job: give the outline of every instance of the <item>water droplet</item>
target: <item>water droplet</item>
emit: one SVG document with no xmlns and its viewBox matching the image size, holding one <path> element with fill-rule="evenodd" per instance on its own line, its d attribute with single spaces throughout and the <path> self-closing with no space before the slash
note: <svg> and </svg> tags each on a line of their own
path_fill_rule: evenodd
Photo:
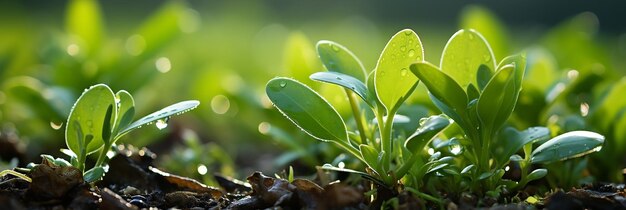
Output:
<svg viewBox="0 0 626 210">
<path fill-rule="evenodd" d="M 469 39 L 472 40 L 474 39 L 474 35 L 471 33 L 469 33 Z"/>
<path fill-rule="evenodd" d="M 405 50 L 406 52 L 406 46 L 402 46 L 401 45 L 400 50 L 404 52 Z"/>
<path fill-rule="evenodd" d="M 339 48 L 335 45 L 331 45 L 331 49 L 336 52 L 339 52 Z"/>
<path fill-rule="evenodd" d="M 52 121 L 51 120 L 50 125 L 54 130 L 58 130 L 62 127 L 63 123 L 64 122 L 56 122 Z"/>
<path fill-rule="evenodd" d="M 287 87 L 285 86 L 287 85 L 285 81 L 281 81 L 283 82 L 279 82 L 281 83 L 279 84 L 281 88 Z"/>
<path fill-rule="evenodd" d="M 381 77 L 385 76 L 385 71 L 381 71 L 380 74 Z"/>
<path fill-rule="evenodd" d="M 484 62 L 489 62 L 491 60 L 491 56 L 489 55 L 484 55 L 483 58 L 484 58 Z"/>
<path fill-rule="evenodd" d="M 408 52 L 408 56 L 411 57 L 415 56 L 415 50 L 414 49 L 410 49 Z M 418 58 L 419 60 L 419 55 Z"/>
<path fill-rule="evenodd" d="M 455 145 L 451 145 L 449 149 L 450 149 L 450 151 L 453 155 L 457 155 L 461 154 L 462 151 L 462 147 L 460 145 L 456 144 Z"/>
<path fill-rule="evenodd" d="M 160 119 L 156 121 L 155 126 L 160 130 L 164 129 L 168 126 L 168 122 L 170 118 L 169 117 L 165 117 L 167 118 Z"/>
<path fill-rule="evenodd" d="M 408 72 L 407 68 L 403 68 L 403 70 L 402 68 L 400 72 L 401 76 L 405 77 L 403 76 L 405 76 L 409 73 Z"/>
<path fill-rule="evenodd" d="M 197 167 L 197 171 L 200 175 L 204 175 L 208 172 L 208 168 L 205 165 L 201 164 Z"/>
<path fill-rule="evenodd" d="M 342 78 L 338 76 L 335 78 L 338 80 L 342 80 Z"/>
<path fill-rule="evenodd" d="M 413 33 L 411 32 L 413 31 L 408 30 L 404 31 L 404 34 L 408 36 L 409 36 Z"/>
<path fill-rule="evenodd" d="M 392 47 L 396 47 L 396 43 L 392 43 Z"/>
</svg>

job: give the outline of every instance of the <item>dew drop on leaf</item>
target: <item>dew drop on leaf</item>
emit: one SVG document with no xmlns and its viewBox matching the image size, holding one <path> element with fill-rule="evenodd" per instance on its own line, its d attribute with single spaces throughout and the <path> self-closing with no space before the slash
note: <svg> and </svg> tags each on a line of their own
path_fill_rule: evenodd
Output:
<svg viewBox="0 0 626 210">
<path fill-rule="evenodd" d="M 474 39 L 474 35 L 471 33 L 469 33 L 469 39 L 472 40 Z"/>
<path fill-rule="evenodd" d="M 406 51 L 406 47 L 405 46 L 401 46 L 400 50 L 403 52 Z"/>
<path fill-rule="evenodd" d="M 282 88 L 286 87 L 287 83 L 286 85 L 286 82 L 282 81 L 283 82 L 280 82 L 279 86 Z"/>
<path fill-rule="evenodd" d="M 410 49 L 408 52 L 408 56 L 411 57 L 413 57 L 415 54 L 415 50 L 414 49 Z M 418 58 L 419 60 L 419 57 Z"/>
<path fill-rule="evenodd" d="M 484 55 L 483 58 L 484 58 L 484 62 L 489 62 L 491 60 L 491 56 L 487 55 Z"/>
<path fill-rule="evenodd" d="M 52 121 L 51 120 L 50 125 L 54 130 L 58 130 L 62 127 L 63 123 L 64 122 L 59 122 L 61 123 Z"/>
<path fill-rule="evenodd" d="M 403 70 L 402 68 L 400 72 L 401 76 L 405 77 L 403 76 L 405 76 L 409 73 L 408 72 L 407 68 L 403 68 Z"/>
<path fill-rule="evenodd" d="M 169 117 L 165 117 L 167 118 L 160 119 L 156 121 L 155 126 L 160 130 L 165 129 L 168 125 Z"/>
<path fill-rule="evenodd" d="M 338 80 L 342 80 L 342 78 L 338 76 L 335 78 Z"/>
<path fill-rule="evenodd" d="M 331 45 L 331 49 L 336 52 L 339 52 L 339 48 L 335 45 Z"/>
</svg>

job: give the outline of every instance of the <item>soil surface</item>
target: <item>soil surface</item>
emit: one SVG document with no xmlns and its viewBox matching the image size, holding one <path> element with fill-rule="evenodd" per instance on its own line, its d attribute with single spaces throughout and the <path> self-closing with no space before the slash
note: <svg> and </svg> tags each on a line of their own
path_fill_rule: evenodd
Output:
<svg viewBox="0 0 626 210">
<path fill-rule="evenodd" d="M 60 167 L 44 160 L 29 172 L 25 174 L 33 179 L 31 183 L 11 175 L 0 176 L 0 209 L 139 209 L 148 208 L 167 209 L 171 208 L 194 209 L 263 209 L 279 207 L 277 209 L 379 209 L 385 199 L 395 198 L 395 207 L 399 209 L 438 209 L 442 207 L 448 209 L 473 209 L 476 205 L 472 197 L 462 197 L 455 201 L 448 201 L 440 206 L 426 202 L 406 192 L 397 194 L 390 191 L 378 190 L 379 199 L 372 200 L 367 194 L 367 183 L 356 186 L 349 186 L 337 181 L 326 185 L 303 179 L 295 179 L 290 182 L 286 180 L 267 176 L 257 172 L 249 176 L 245 182 L 218 175 L 214 176 L 219 183 L 219 188 L 206 186 L 194 180 L 164 172 L 152 166 L 155 155 L 146 149 L 139 151 L 120 151 L 118 155 L 112 158 L 109 163 L 110 168 L 104 179 L 93 186 L 85 183 L 79 170 L 72 167 Z M 488 209 L 626 209 L 626 192 L 623 185 L 603 184 L 586 186 L 568 191 L 557 191 L 546 196 L 546 199 L 531 204 L 524 202 L 512 204 L 492 204 Z"/>
</svg>

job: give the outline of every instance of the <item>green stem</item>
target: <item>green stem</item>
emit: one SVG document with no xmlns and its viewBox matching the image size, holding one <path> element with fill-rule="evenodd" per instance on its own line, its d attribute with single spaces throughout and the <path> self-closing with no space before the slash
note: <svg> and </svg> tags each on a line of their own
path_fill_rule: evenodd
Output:
<svg viewBox="0 0 626 210">
<path fill-rule="evenodd" d="M 103 146 L 102 150 L 99 155 L 96 163 L 94 167 L 104 166 L 107 153 L 111 147 L 112 145 L 109 143 L 105 143 L 104 148 Z"/>
<path fill-rule="evenodd" d="M 415 154 L 412 154 L 408 161 L 404 162 L 399 169 L 395 173 L 398 178 L 402 178 L 411 168 L 413 166 L 414 166 L 417 161 L 421 159 L 417 153 L 413 153 Z M 422 165 L 421 163 L 420 165 Z"/>
<path fill-rule="evenodd" d="M 360 143 L 366 142 L 367 139 L 364 127 L 364 123 L 363 123 L 361 115 L 360 110 L 355 97 L 354 94 L 347 89 L 344 89 L 349 100 L 354 117 L 357 128 L 360 135 L 361 139 Z"/>
</svg>

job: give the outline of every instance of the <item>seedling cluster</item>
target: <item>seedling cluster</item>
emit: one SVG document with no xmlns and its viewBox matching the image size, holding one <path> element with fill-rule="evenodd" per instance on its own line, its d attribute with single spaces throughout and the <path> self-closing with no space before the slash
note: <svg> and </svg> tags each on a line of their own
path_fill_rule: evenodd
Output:
<svg viewBox="0 0 626 210">
<path fill-rule="evenodd" d="M 357 57 L 345 47 L 332 41 L 320 41 L 317 45 L 317 52 L 327 71 L 311 74 L 309 79 L 343 87 L 352 111 L 352 121 L 345 120 L 327 100 L 311 88 L 296 80 L 284 77 L 274 78 L 267 83 L 266 93 L 277 109 L 287 118 L 309 135 L 322 141 L 334 143 L 365 164 L 367 171 L 358 171 L 325 165 L 325 169 L 353 172 L 372 180 L 380 187 L 391 189 L 403 186 L 425 199 L 437 200 L 431 196 L 420 191 L 427 186 L 423 180 L 434 176 L 455 193 L 469 190 L 480 195 L 498 195 L 499 189 L 506 188 L 510 190 L 522 188 L 530 181 L 544 177 L 548 171 L 542 167 L 531 171 L 531 165 L 548 163 L 582 156 L 600 150 L 604 141 L 603 135 L 587 131 L 574 131 L 556 136 L 544 127 L 533 127 L 520 131 L 506 124 L 513 112 L 519 96 L 526 66 L 526 59 L 524 53 L 507 57 L 497 62 L 487 41 L 475 30 L 461 30 L 452 36 L 445 47 L 439 67 L 424 61 L 424 53 L 420 39 L 414 31 L 406 29 L 395 34 L 383 50 L 373 71 L 368 72 Z M 442 114 L 419 119 L 420 125 L 412 135 L 405 136 L 395 133 L 396 122 L 405 121 L 407 117 L 397 114 L 399 109 L 415 90 L 420 80 L 427 89 L 431 100 Z M 521 180 L 507 180 L 502 178 L 511 161 L 521 166 Z M 374 116 L 372 121 L 366 116 Z"/>
<path fill-rule="evenodd" d="M 167 122 L 171 116 L 181 114 L 197 107 L 200 102 L 193 100 L 180 102 L 169 106 L 141 118 L 134 122 L 132 120 L 135 114 L 135 105 L 133 97 L 126 91 L 122 90 L 115 93 L 105 84 L 98 84 L 86 89 L 77 100 L 72 108 L 66 123 L 65 140 L 68 149 L 61 149 L 62 152 L 70 157 L 70 161 L 60 158 L 55 158 L 49 155 L 41 155 L 50 162 L 59 166 L 73 166 L 82 171 L 84 180 L 89 183 L 99 180 L 105 175 L 109 158 L 107 154 L 114 151 L 115 142 L 129 132 L 148 124 L 156 123 L 157 128 L 162 129 L 167 126 Z M 97 159 L 95 165 L 87 170 L 86 165 L 87 156 L 97 153 Z M 8 171 L 1 174 L 8 173 L 15 175 L 16 171 Z"/>
</svg>

